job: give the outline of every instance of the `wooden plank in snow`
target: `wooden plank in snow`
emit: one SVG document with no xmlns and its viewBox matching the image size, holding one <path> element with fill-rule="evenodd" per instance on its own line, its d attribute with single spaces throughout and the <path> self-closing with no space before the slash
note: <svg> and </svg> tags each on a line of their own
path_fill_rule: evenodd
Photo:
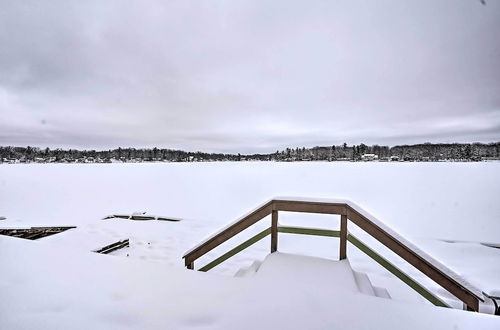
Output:
<svg viewBox="0 0 500 330">
<path fill-rule="evenodd" d="M 108 254 L 112 252 L 125 247 L 129 247 L 129 239 L 125 239 L 125 240 L 118 241 L 103 247 L 97 250 L 92 251 L 94 252 L 104 254 Z"/>
</svg>

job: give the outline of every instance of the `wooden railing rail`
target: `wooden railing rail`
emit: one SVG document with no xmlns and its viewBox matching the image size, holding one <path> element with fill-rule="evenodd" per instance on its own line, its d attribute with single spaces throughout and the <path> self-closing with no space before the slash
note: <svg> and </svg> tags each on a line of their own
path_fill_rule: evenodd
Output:
<svg viewBox="0 0 500 330">
<path fill-rule="evenodd" d="M 438 284 L 463 302 L 465 307 L 470 310 L 479 311 L 479 301 L 484 301 L 482 292 L 458 277 L 449 269 L 424 253 L 353 203 L 345 200 L 313 200 L 290 198 L 276 198 L 269 201 L 214 235 L 186 253 L 183 257 L 187 268 L 194 269 L 194 261 L 237 234 L 271 214 L 271 227 L 258 234 L 200 269 L 206 271 L 214 267 L 223 261 L 270 234 L 271 238 L 271 253 L 278 250 L 278 232 L 287 233 L 298 233 L 312 235 L 340 237 L 340 243 L 339 257 L 344 260 L 347 255 L 347 241 L 358 247 L 433 303 L 440 306 L 446 306 L 446 304 L 437 298 L 390 263 L 349 233 L 347 227 L 349 220 L 423 273 Z M 341 215 L 340 231 L 291 227 L 279 227 L 278 222 L 278 211 Z"/>
<path fill-rule="evenodd" d="M 199 271 L 203 271 L 205 272 L 209 270 L 231 257 L 264 238 L 271 233 L 271 228 L 267 228 L 261 232 L 242 243 L 208 264 L 200 268 Z"/>
<path fill-rule="evenodd" d="M 218 233 L 212 236 L 201 244 L 186 253 L 183 257 L 185 260 L 185 266 L 189 269 L 194 269 L 194 261 L 208 252 L 255 223 L 272 213 L 272 200 L 263 205 L 236 221 L 232 224 Z"/>
</svg>

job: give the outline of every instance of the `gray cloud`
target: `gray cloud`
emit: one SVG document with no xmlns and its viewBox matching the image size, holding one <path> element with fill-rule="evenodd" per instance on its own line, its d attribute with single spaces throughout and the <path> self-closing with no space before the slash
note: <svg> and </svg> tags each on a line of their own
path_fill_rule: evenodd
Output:
<svg viewBox="0 0 500 330">
<path fill-rule="evenodd" d="M 177 1 L 169 2 L 77 1 L 27 2 L 0 1 L 0 144 L 103 148 L 122 146 L 155 146 L 195 150 L 241 152 L 270 152 L 285 146 L 307 146 L 344 143 L 402 143 L 500 140 L 500 2 L 490 1 L 486 7 L 474 0 L 418 1 L 314 1 L 310 2 L 280 1 Z"/>
</svg>

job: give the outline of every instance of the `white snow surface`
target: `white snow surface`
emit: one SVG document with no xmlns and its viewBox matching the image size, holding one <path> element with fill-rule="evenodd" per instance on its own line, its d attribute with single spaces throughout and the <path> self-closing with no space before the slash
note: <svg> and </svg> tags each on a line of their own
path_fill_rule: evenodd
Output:
<svg viewBox="0 0 500 330">
<path fill-rule="evenodd" d="M 54 255 L 56 251 L 88 260 L 103 260 L 112 264 L 139 265 L 145 269 L 183 269 L 182 254 L 211 233 L 275 196 L 309 196 L 313 199 L 339 197 L 354 201 L 397 232 L 481 290 L 491 295 L 500 291 L 500 250 L 473 243 L 446 243 L 439 240 L 500 243 L 500 162 L 470 163 L 388 163 L 314 162 L 292 163 L 258 162 L 226 162 L 216 163 L 80 164 L 30 164 L 0 165 L 0 216 L 8 218 L 0 222 L 0 227 L 22 227 L 76 224 L 78 228 L 41 239 L 37 242 L 52 246 Z M 373 285 L 388 289 L 394 302 L 424 303 L 422 299 L 355 248 L 348 246 L 348 257 L 354 269 L 368 274 Z M 285 234 L 279 234 L 279 251 L 338 260 L 338 239 Z M 256 260 L 262 261 L 269 253 L 269 239 L 266 238 L 211 270 L 207 276 L 234 275 L 238 269 L 249 266 Z M 457 307 L 462 305 L 413 268 L 350 226 L 349 230 L 405 272 L 430 288 L 448 302 Z M 335 216 L 280 212 L 280 224 L 338 230 L 339 218 Z M 198 260 L 195 267 L 202 266 L 270 225 L 270 216 Z M 182 222 L 132 221 L 121 219 L 99 220 L 109 214 L 130 214 L 137 211 L 182 218 Z M 113 252 L 111 256 L 94 256 L 91 251 L 125 238 L 130 238 L 130 248 Z M 43 260 L 47 269 L 61 267 L 54 256 Z M 31 267 L 31 274 L 26 274 L 24 284 L 34 277 L 41 260 Z M 99 279 L 110 286 L 116 273 Z M 37 291 L 42 296 L 33 298 L 34 306 L 43 299 L 43 292 Z M 77 285 L 71 291 L 84 295 Z M 19 311 L 10 317 L 19 317 Z"/>
<path fill-rule="evenodd" d="M 495 316 L 422 305 L 414 305 L 365 295 L 359 292 L 348 262 L 278 253 L 268 256 L 255 276 L 248 278 L 228 277 L 170 267 L 163 263 L 119 258 L 87 252 L 75 255 L 75 251 L 61 249 L 45 241 L 32 241 L 2 236 L 0 240 L 0 259 L 4 265 L 0 282 L 0 317 L 3 329 L 188 329 L 196 328 L 213 329 L 345 329 L 395 329 L 404 324 L 406 329 L 497 329 L 500 322 Z"/>
</svg>

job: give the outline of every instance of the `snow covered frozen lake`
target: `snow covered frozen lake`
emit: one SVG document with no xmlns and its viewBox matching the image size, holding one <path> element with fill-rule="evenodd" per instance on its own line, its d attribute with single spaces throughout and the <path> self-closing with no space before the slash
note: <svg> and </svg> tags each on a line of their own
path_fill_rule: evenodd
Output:
<svg viewBox="0 0 500 330">
<path fill-rule="evenodd" d="M 500 242 L 500 162 L 464 163 L 389 163 L 309 162 L 284 163 L 270 162 L 228 162 L 224 163 L 152 163 L 130 164 L 50 164 L 0 165 L 0 215 L 7 216 L 9 223 L 28 224 L 37 222 L 47 224 L 84 224 L 114 212 L 144 211 L 196 220 L 216 229 L 252 208 L 277 195 L 337 198 L 350 199 L 380 218 L 390 226 L 408 236 Z"/>
<path fill-rule="evenodd" d="M 130 238 L 130 248 L 113 253 L 117 258 L 126 257 L 155 261 L 183 268 L 182 254 L 205 237 L 274 196 L 295 196 L 349 199 L 356 203 L 483 290 L 500 290 L 500 250 L 483 246 L 477 242 L 500 243 L 500 162 L 460 163 L 297 162 L 293 163 L 263 162 L 219 162 L 213 163 L 64 164 L 25 164 L 0 166 L 0 215 L 8 219 L 0 221 L 0 227 L 18 227 L 38 225 L 75 225 L 79 228 L 41 239 L 62 248 L 89 251 L 124 238 Z M 331 258 L 337 258 L 337 239 L 280 235 L 279 251 Z M 269 240 L 265 239 L 210 272 L 232 275 L 241 267 L 266 256 L 269 250 Z M 280 223 L 336 229 L 339 218 L 331 216 L 280 213 Z M 348 254 L 354 267 L 370 273 L 375 284 L 384 284 L 388 274 L 354 249 Z M 105 215 L 144 212 L 157 215 L 183 218 L 180 222 L 112 220 L 101 220 Z M 242 238 L 235 239 L 202 258 L 198 267 L 235 245 L 242 242 Z M 426 281 L 408 266 L 394 258 L 394 262 L 417 278 Z M 247 237 L 270 224 L 264 221 L 241 237 Z"/>
</svg>

